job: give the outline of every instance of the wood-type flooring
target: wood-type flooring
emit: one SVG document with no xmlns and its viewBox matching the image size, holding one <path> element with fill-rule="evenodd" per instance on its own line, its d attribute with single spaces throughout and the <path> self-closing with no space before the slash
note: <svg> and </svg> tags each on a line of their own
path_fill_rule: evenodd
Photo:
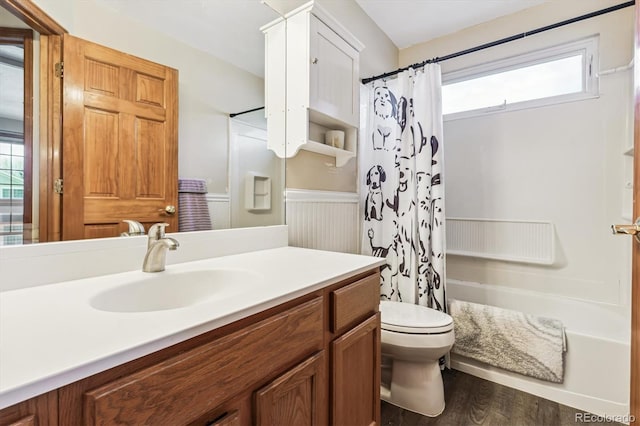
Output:
<svg viewBox="0 0 640 426">
<path fill-rule="evenodd" d="M 593 421 L 596 416 L 590 417 L 588 422 L 579 420 L 590 415 L 578 410 L 523 392 L 491 382 L 454 370 L 445 370 L 443 374 L 445 393 L 445 410 L 439 417 L 431 418 L 417 414 L 382 401 L 381 426 L 421 426 L 425 425 L 456 426 L 478 425 L 495 426 L 560 426 L 586 424 L 595 426 L 599 425 L 622 426 L 622 423 Z"/>
</svg>

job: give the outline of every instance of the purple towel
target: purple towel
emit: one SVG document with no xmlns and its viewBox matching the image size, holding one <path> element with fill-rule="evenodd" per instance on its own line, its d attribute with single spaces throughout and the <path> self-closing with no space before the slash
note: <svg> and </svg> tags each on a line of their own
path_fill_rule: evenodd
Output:
<svg viewBox="0 0 640 426">
<path fill-rule="evenodd" d="M 212 230 L 212 225 L 206 198 L 206 181 L 198 179 L 179 179 L 178 186 L 179 218 L 179 232 L 186 232 L 193 231 Z"/>
<path fill-rule="evenodd" d="M 180 193 L 184 192 L 185 193 L 199 193 L 206 194 L 207 192 L 206 184 L 205 180 L 199 179 L 179 179 L 178 186 L 178 192 Z"/>
</svg>

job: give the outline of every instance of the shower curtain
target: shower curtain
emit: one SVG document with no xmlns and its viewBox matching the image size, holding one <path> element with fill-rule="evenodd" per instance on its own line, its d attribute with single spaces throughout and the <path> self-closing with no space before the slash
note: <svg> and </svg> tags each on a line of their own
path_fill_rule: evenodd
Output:
<svg viewBox="0 0 640 426">
<path fill-rule="evenodd" d="M 361 88 L 362 123 L 360 150 L 361 205 L 363 209 L 362 253 L 386 258 L 386 264 L 382 267 L 381 294 L 383 299 L 418 304 L 446 312 L 445 287 L 445 254 L 444 201 L 441 93 L 441 73 L 439 64 L 429 64 L 420 70 L 410 69 L 399 74 L 396 79 L 374 81 Z"/>
</svg>

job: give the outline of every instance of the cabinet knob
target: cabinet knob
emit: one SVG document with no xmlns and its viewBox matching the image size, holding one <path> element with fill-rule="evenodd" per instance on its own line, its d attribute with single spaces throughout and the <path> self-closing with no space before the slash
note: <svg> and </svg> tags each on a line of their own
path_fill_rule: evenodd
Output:
<svg viewBox="0 0 640 426">
<path fill-rule="evenodd" d="M 313 58 L 312 60 L 312 64 L 317 64 L 318 62 L 318 58 Z"/>
</svg>

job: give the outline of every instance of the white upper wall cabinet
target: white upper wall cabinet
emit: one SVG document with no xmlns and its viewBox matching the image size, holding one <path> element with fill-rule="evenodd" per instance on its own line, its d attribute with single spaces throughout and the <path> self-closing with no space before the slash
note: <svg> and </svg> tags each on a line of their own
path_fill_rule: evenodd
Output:
<svg viewBox="0 0 640 426">
<path fill-rule="evenodd" d="M 359 91 L 358 87 L 359 65 L 359 52 L 345 41 L 335 32 L 312 14 L 310 20 L 311 31 L 310 36 L 310 70 L 309 107 L 328 116 L 341 120 L 353 126 L 357 126 L 359 122 Z"/>
<path fill-rule="evenodd" d="M 357 128 L 359 124 L 359 52 L 365 47 L 339 23 L 314 2 L 310 2 L 262 28 L 265 34 L 266 48 L 265 96 L 268 137 L 268 147 L 281 157 L 293 157 L 301 148 L 336 157 L 338 167 L 355 156 L 357 141 Z M 324 143 L 324 133 L 329 130 L 343 130 L 345 134 L 345 149 L 317 145 Z"/>
</svg>

